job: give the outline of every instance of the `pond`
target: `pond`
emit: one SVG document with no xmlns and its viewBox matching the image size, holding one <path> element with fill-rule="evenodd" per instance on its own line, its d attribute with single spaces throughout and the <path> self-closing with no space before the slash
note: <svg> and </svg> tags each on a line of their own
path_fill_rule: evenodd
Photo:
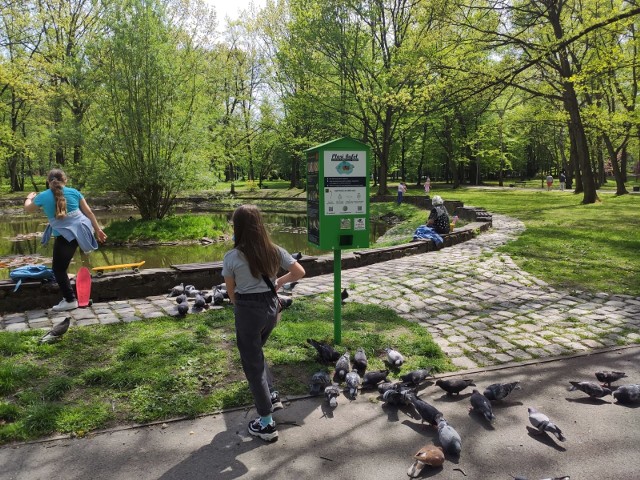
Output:
<svg viewBox="0 0 640 480">
<path fill-rule="evenodd" d="M 200 244 L 186 245 L 164 245 L 139 247 L 125 246 L 105 246 L 89 255 L 77 252 L 69 268 L 69 273 L 76 273 L 81 266 L 91 267 L 132 263 L 145 260 L 144 268 L 165 268 L 174 264 L 199 263 L 221 261 L 225 252 L 232 248 L 232 243 L 228 241 L 204 245 Z M 43 215 L 25 216 L 0 216 L 0 279 L 8 279 L 10 271 L 19 263 L 43 263 L 50 267 L 53 241 L 46 246 L 42 246 L 37 232 L 42 233 L 47 225 L 46 219 Z M 264 218 L 273 241 L 291 252 L 301 252 L 305 255 L 322 255 L 330 252 L 317 249 L 307 243 L 306 215 L 278 214 L 265 213 Z M 114 220 L 125 220 L 131 215 L 131 211 L 121 212 L 111 212 L 95 211 L 100 225 L 107 226 Z M 372 243 L 387 230 L 388 225 L 381 223 L 372 223 L 370 240 Z M 220 219 L 230 220 L 230 213 L 216 212 L 202 213 Z"/>
</svg>

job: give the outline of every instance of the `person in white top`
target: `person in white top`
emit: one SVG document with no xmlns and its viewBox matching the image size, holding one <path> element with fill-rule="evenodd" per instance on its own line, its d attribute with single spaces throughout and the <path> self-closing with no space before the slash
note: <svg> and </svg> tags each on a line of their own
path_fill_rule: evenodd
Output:
<svg viewBox="0 0 640 480">
<path fill-rule="evenodd" d="M 397 202 L 399 206 L 402 202 L 404 193 L 406 193 L 407 189 L 405 182 L 401 182 L 398 186 L 398 195 Z"/>
</svg>

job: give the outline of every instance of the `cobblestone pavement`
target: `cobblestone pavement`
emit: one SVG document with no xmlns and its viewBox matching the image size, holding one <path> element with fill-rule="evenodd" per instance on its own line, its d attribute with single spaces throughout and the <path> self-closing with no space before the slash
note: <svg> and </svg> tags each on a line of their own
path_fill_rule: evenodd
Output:
<svg viewBox="0 0 640 480">
<path fill-rule="evenodd" d="M 349 301 L 380 304 L 393 309 L 404 318 L 424 325 L 456 366 L 469 368 L 555 356 L 612 346 L 640 343 L 640 297 L 560 291 L 518 268 L 508 255 L 496 251 L 496 247 L 516 238 L 525 228 L 517 219 L 493 214 L 493 229 L 472 240 L 434 252 L 410 256 L 342 272 L 342 286 L 349 289 Z M 154 296 L 147 298 L 94 304 L 92 308 L 75 310 L 70 313 L 76 325 L 107 324 L 152 318 L 176 312 L 174 300 L 163 296 Z M 68 314 L 52 314 L 46 310 L 28 310 L 23 313 L 14 313 L 0 316 L 0 329 L 16 331 L 32 328 L 49 328 Z M 332 274 L 304 279 L 296 288 L 295 295 L 315 295 L 332 291 L 334 278 Z M 325 301 L 333 301 L 329 296 L 324 296 Z"/>
</svg>

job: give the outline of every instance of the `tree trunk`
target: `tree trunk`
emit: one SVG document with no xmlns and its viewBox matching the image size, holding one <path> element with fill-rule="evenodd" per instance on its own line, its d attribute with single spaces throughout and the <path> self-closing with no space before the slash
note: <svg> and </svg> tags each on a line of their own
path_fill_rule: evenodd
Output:
<svg viewBox="0 0 640 480">
<path fill-rule="evenodd" d="M 616 195 L 622 195 L 630 193 L 626 189 L 625 183 L 622 174 L 620 167 L 618 163 L 618 156 L 608 135 L 604 133 L 602 137 L 604 142 L 608 153 L 610 157 L 615 180 L 616 182 Z"/>
</svg>

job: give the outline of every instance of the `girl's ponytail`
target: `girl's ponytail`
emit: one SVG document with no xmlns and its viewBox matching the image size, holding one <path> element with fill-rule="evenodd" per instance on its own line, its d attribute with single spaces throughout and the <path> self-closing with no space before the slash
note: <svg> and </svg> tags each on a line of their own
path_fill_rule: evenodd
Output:
<svg viewBox="0 0 640 480">
<path fill-rule="evenodd" d="M 48 179 L 49 187 L 53 193 L 56 205 L 55 215 L 57 219 L 64 218 L 67 214 L 67 203 L 63 193 L 63 187 L 67 180 L 66 176 L 62 170 L 58 169 L 54 169 L 49 172 Z"/>
</svg>

